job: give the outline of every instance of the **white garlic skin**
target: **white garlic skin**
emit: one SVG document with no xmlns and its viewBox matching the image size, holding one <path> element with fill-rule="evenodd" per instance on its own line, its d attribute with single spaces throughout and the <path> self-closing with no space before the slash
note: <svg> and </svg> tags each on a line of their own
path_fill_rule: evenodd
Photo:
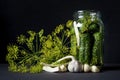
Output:
<svg viewBox="0 0 120 80">
<path fill-rule="evenodd" d="M 80 70 L 80 63 L 78 61 L 74 60 L 70 62 L 69 61 L 68 68 L 69 72 L 79 72 Z"/>
<path fill-rule="evenodd" d="M 83 72 L 89 72 L 91 68 L 89 64 L 84 64 L 83 70 L 85 71 Z"/>
<path fill-rule="evenodd" d="M 58 72 L 59 71 L 59 67 L 55 67 L 53 68 L 49 66 L 43 66 L 43 70 L 49 72 Z"/>
<path fill-rule="evenodd" d="M 93 65 L 92 67 L 91 65 L 91 71 L 94 72 L 100 72 L 100 70 L 97 66 Z"/>
<path fill-rule="evenodd" d="M 62 65 L 59 67 L 61 72 L 63 72 L 67 71 L 67 69 L 65 65 Z"/>
<path fill-rule="evenodd" d="M 78 61 L 76 60 L 74 56 L 66 56 L 62 58 L 57 61 L 58 62 L 62 61 L 63 60 L 71 58 L 70 59 L 72 60 L 68 63 L 68 67 L 67 67 L 69 72 L 78 72 L 82 71 L 82 64 Z"/>
</svg>

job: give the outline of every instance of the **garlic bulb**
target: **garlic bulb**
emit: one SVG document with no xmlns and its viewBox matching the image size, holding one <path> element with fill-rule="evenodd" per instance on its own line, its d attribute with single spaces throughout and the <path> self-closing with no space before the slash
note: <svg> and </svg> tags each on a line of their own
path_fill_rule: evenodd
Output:
<svg viewBox="0 0 120 80">
<path fill-rule="evenodd" d="M 74 60 L 70 61 L 72 62 L 69 62 L 68 66 L 68 70 L 71 72 L 76 72 L 83 71 L 79 68 L 81 68 L 81 66 L 79 62 Z"/>
<path fill-rule="evenodd" d="M 57 67 L 51 67 L 51 64 L 41 63 L 45 66 L 43 66 L 43 70 L 49 72 L 63 72 L 67 71 L 67 69 L 65 65 L 55 66 Z"/>
<path fill-rule="evenodd" d="M 84 72 L 89 72 L 90 70 L 91 69 L 89 64 L 84 64 Z"/>
<path fill-rule="evenodd" d="M 65 59 L 71 58 L 71 60 L 68 64 L 68 70 L 71 72 L 78 72 L 82 71 L 82 66 L 83 68 L 82 64 L 81 64 L 72 56 L 68 56 L 64 57 L 58 60 L 57 62 L 59 62 Z"/>
<path fill-rule="evenodd" d="M 45 66 L 43 66 L 43 70 L 47 71 L 48 72 L 63 72 L 67 71 L 67 68 L 68 68 L 69 72 L 79 72 L 83 71 L 83 65 L 79 62 L 72 56 L 67 56 L 65 57 L 64 57 L 60 59 L 57 61 L 55 62 L 59 62 L 66 59 L 70 58 L 72 60 L 68 63 L 68 67 L 66 68 L 66 66 L 65 65 L 61 65 L 56 67 L 51 67 L 51 64 L 49 64 L 41 63 Z"/>
<path fill-rule="evenodd" d="M 100 70 L 97 66 L 93 65 L 91 68 L 91 71 L 94 72 L 100 72 Z"/>
</svg>

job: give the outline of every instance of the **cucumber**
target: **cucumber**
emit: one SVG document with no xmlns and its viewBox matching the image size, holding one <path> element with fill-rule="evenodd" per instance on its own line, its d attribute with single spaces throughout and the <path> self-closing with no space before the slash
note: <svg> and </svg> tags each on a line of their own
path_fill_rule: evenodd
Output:
<svg viewBox="0 0 120 80">
<path fill-rule="evenodd" d="M 88 63 L 89 65 L 90 62 L 90 60 L 91 56 L 90 58 L 91 53 L 90 55 L 91 50 L 90 52 L 91 48 L 91 41 L 90 37 L 91 37 L 89 33 L 83 33 L 85 34 L 80 34 L 80 46 L 79 57 L 79 61 L 84 64 L 84 63 Z"/>
<path fill-rule="evenodd" d="M 103 46 L 102 42 L 103 40 L 102 33 L 98 32 L 97 32 L 93 34 L 94 40 L 93 48 L 92 51 L 92 55 L 91 64 L 94 65 L 102 65 L 103 63 L 103 58 L 102 60 L 103 54 Z"/>
</svg>

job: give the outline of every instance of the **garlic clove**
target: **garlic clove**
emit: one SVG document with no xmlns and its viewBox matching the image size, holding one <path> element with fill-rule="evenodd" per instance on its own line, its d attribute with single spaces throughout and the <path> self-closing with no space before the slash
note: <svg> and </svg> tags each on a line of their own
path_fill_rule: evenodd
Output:
<svg viewBox="0 0 120 80">
<path fill-rule="evenodd" d="M 91 68 L 91 71 L 94 72 L 100 72 L 100 70 L 97 66 L 93 65 Z"/>
<path fill-rule="evenodd" d="M 63 72 L 67 71 L 67 69 L 65 65 L 60 65 L 62 66 L 59 66 L 61 72 Z"/>
<path fill-rule="evenodd" d="M 84 64 L 84 69 L 83 67 L 84 72 L 89 72 L 90 70 L 90 65 L 88 64 Z"/>
</svg>

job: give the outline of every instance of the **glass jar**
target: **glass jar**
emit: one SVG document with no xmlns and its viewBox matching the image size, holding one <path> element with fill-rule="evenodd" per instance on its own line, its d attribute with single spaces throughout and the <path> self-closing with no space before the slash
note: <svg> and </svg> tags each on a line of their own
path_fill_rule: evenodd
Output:
<svg viewBox="0 0 120 80">
<path fill-rule="evenodd" d="M 77 56 L 76 56 L 80 63 L 81 62 L 83 64 L 87 64 L 91 65 L 102 66 L 103 64 L 103 44 L 104 36 L 103 38 L 104 32 L 104 26 L 103 22 L 101 18 L 101 13 L 99 11 L 91 10 L 80 10 L 76 12 L 75 12 L 73 16 L 74 18 L 73 24 L 73 28 L 71 30 L 72 33 L 74 33 L 71 37 L 71 45 L 72 49 L 74 47 L 75 49 L 73 51 L 74 53 L 75 51 Z"/>
</svg>

